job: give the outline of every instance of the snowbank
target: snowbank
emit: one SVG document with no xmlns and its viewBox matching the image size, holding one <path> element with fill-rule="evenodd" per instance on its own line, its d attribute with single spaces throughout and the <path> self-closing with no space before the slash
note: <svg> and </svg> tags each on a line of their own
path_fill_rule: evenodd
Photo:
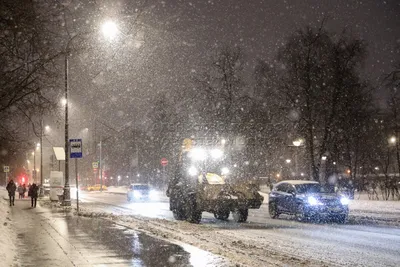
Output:
<svg viewBox="0 0 400 267">
<path fill-rule="evenodd" d="M 16 257 L 16 248 L 13 242 L 16 238 L 12 228 L 13 224 L 10 218 L 9 213 L 10 213 L 8 203 L 8 197 L 3 189 L 0 194 L 0 218 L 2 218 L 1 225 L 2 228 L 0 232 L 0 258 L 2 261 L 1 266 L 13 266 L 15 255 Z"/>
<path fill-rule="evenodd" d="M 106 192 L 110 193 L 125 194 L 126 194 L 128 189 L 127 188 L 126 186 L 110 186 L 108 187 Z"/>
</svg>

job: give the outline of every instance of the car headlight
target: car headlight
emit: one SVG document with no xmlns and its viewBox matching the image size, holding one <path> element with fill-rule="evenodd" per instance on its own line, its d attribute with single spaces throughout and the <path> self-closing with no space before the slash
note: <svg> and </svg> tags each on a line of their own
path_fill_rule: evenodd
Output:
<svg viewBox="0 0 400 267">
<path fill-rule="evenodd" d="M 201 148 L 194 148 L 193 150 L 189 152 L 189 157 L 193 159 L 194 160 L 198 161 L 202 161 L 206 159 L 207 155 L 205 150 Z"/>
<path fill-rule="evenodd" d="M 309 196 L 308 199 L 307 198 L 309 204 L 313 206 L 316 205 L 323 205 L 321 202 L 314 197 L 313 196 Z"/>
<path fill-rule="evenodd" d="M 349 203 L 349 199 L 346 197 L 342 197 L 340 200 L 341 204 L 344 205 L 348 205 Z"/>
<path fill-rule="evenodd" d="M 192 167 L 189 168 L 188 172 L 190 176 L 195 176 L 199 173 L 198 172 L 196 168 L 192 166 Z"/>
<path fill-rule="evenodd" d="M 134 198 L 141 198 L 142 197 L 142 193 L 138 191 L 134 191 L 133 194 Z"/>
<path fill-rule="evenodd" d="M 211 153 L 211 157 L 215 160 L 222 158 L 223 154 L 223 151 L 219 149 L 214 149 L 209 153 Z"/>
</svg>

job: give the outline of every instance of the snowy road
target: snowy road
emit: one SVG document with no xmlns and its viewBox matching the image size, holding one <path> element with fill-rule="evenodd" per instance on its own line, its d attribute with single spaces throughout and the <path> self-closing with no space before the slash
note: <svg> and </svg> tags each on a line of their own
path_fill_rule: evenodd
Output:
<svg viewBox="0 0 400 267">
<path fill-rule="evenodd" d="M 292 221 L 289 217 L 277 220 L 270 219 L 267 213 L 267 206 L 263 205 L 260 210 L 251 210 L 249 217 L 249 223 L 237 224 L 231 221 L 225 222 L 217 221 L 210 213 L 203 213 L 203 219 L 201 225 L 192 225 L 182 222 L 176 222 L 168 208 L 167 200 L 150 203 L 127 203 L 124 195 L 101 193 L 82 194 L 83 208 L 125 216 L 134 215 L 135 219 L 127 219 L 128 225 L 134 226 L 157 235 L 187 242 L 250 266 L 263 266 L 267 264 L 272 264 L 278 266 L 296 266 L 300 265 L 309 266 L 398 266 L 400 259 L 400 229 L 393 227 L 368 225 L 345 224 L 347 225 L 301 223 Z"/>
</svg>

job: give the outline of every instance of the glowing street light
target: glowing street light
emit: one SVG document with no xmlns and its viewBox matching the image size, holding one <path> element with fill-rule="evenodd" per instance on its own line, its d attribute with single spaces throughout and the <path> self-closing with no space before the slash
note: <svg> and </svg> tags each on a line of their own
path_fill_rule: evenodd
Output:
<svg viewBox="0 0 400 267">
<path fill-rule="evenodd" d="M 294 146 L 298 147 L 302 145 L 303 144 L 303 140 L 302 139 L 298 139 L 296 140 L 295 140 L 292 142 Z"/>
<path fill-rule="evenodd" d="M 61 100 L 61 104 L 64 106 L 66 106 L 67 102 L 67 99 L 66 98 L 62 98 Z"/>
<path fill-rule="evenodd" d="M 286 163 L 289 164 L 291 163 L 291 159 L 286 159 Z"/>
<path fill-rule="evenodd" d="M 104 23 L 101 28 L 102 30 L 103 35 L 107 38 L 111 40 L 112 40 L 116 37 L 119 32 L 118 28 L 116 23 L 112 21 L 108 21 Z"/>
<path fill-rule="evenodd" d="M 323 156 L 320 158 L 324 161 L 327 160 L 327 156 Z"/>
<path fill-rule="evenodd" d="M 45 128 L 46 131 L 49 131 L 50 130 L 50 126 L 48 125 L 46 125 Z"/>
<path fill-rule="evenodd" d="M 389 138 L 389 143 L 394 144 L 396 144 L 397 140 L 395 136 L 393 136 Z"/>
</svg>

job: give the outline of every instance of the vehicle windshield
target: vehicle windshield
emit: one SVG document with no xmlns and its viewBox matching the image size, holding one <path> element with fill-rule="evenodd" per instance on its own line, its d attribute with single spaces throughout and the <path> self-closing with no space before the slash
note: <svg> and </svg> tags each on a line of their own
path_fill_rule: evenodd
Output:
<svg viewBox="0 0 400 267">
<path fill-rule="evenodd" d="M 318 184 L 298 184 L 300 185 L 295 185 L 297 193 L 299 194 L 310 193 L 319 193 L 323 192 L 322 187 Z"/>
<path fill-rule="evenodd" d="M 135 190 L 149 190 L 149 186 L 147 185 L 134 185 L 133 188 Z"/>
</svg>

